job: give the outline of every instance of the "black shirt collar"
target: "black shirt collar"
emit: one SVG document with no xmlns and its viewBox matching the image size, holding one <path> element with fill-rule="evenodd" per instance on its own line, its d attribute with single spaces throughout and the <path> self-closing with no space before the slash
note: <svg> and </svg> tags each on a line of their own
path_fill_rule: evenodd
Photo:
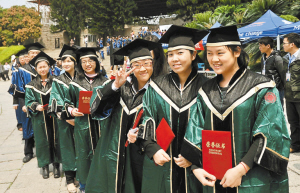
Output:
<svg viewBox="0 0 300 193">
<path fill-rule="evenodd" d="M 192 66 L 192 70 L 184 85 L 184 88 L 197 74 L 197 68 L 193 67 Z M 176 84 L 179 89 L 180 87 L 180 80 L 178 74 L 173 71 L 171 71 L 171 74 L 170 72 L 172 79 L 173 79 L 175 84 Z"/>
<path fill-rule="evenodd" d="M 245 69 L 245 67 L 243 66 L 239 68 L 239 69 L 234 75 L 231 79 L 228 86 L 229 87 L 241 76 Z M 217 75 L 217 79 L 218 85 L 222 79 L 222 75 L 220 74 L 221 75 Z"/>
</svg>

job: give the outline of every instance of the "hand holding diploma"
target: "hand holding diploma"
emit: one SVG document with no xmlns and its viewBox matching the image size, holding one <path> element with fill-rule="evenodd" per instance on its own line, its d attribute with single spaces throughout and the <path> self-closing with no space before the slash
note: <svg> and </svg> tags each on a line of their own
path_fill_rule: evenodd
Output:
<svg viewBox="0 0 300 193">
<path fill-rule="evenodd" d="M 78 112 L 78 108 L 74 108 L 71 112 L 71 115 L 75 117 L 84 116 L 84 114 L 80 112 Z"/>
</svg>

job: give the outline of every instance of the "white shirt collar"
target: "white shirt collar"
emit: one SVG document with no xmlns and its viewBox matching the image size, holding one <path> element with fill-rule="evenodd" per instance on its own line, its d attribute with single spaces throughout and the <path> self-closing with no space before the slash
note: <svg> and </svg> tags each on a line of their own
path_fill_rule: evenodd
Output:
<svg viewBox="0 0 300 193">
<path fill-rule="evenodd" d="M 150 79 L 144 86 L 142 89 L 138 90 L 138 92 L 135 90 L 134 85 L 132 85 L 132 88 L 134 92 L 134 94 L 138 93 L 139 92 L 143 89 L 147 89 L 149 85 Z M 132 79 L 129 75 L 127 78 L 127 80 L 130 84 L 132 80 Z"/>
<path fill-rule="evenodd" d="M 290 60 L 292 57 L 292 61 L 290 62 L 293 62 L 297 57 L 299 55 L 300 49 L 299 49 L 291 56 L 289 52 L 288 55 Z"/>
</svg>

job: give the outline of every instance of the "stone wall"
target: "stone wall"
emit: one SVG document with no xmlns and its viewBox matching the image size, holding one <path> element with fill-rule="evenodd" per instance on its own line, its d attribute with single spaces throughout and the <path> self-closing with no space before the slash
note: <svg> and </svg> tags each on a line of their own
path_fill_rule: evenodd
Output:
<svg viewBox="0 0 300 193">
<path fill-rule="evenodd" d="M 64 44 L 65 44 L 69 45 L 70 41 L 70 40 L 68 37 L 68 36 L 67 32 L 64 31 L 55 33 L 51 33 L 50 26 L 50 25 L 45 24 L 44 26 L 43 24 L 42 30 L 41 37 L 36 40 L 38 42 L 45 46 L 45 47 L 47 50 L 60 49 L 62 48 Z M 57 40 L 57 44 L 56 42 Z"/>
</svg>

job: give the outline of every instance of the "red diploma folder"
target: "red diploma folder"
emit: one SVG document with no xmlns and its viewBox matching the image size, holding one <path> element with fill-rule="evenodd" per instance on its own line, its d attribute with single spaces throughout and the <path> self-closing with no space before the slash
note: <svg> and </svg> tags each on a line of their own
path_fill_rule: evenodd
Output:
<svg viewBox="0 0 300 193">
<path fill-rule="evenodd" d="M 80 112 L 84 114 L 90 114 L 90 100 L 92 95 L 92 91 L 80 91 L 79 96 L 79 101 L 78 112 Z"/>
<path fill-rule="evenodd" d="M 162 118 L 162 119 L 156 130 L 156 135 L 157 143 L 165 152 L 168 149 L 171 143 L 175 137 L 175 136 L 172 130 L 164 118 Z"/>
<path fill-rule="evenodd" d="M 216 176 L 217 179 L 221 180 L 225 174 L 228 169 L 232 168 L 232 153 L 231 136 L 231 132 L 225 131 L 219 131 L 203 130 L 202 133 L 202 145 L 203 165 L 203 169 L 209 173 L 215 176 Z"/>
</svg>

